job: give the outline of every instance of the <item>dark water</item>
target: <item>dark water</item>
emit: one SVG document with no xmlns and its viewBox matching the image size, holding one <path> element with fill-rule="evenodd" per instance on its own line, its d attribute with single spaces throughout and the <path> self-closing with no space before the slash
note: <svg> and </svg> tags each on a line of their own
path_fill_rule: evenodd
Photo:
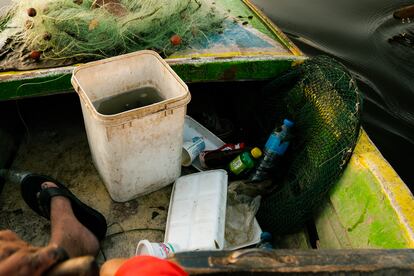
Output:
<svg viewBox="0 0 414 276">
<path fill-rule="evenodd" d="M 409 43 L 414 40 L 414 36 L 410 36 L 414 30 L 414 19 L 397 20 L 393 16 L 394 11 L 402 7 L 414 4 L 414 1 L 392 0 L 315 0 L 311 1 L 301 0 L 253 0 L 296 44 L 300 48 L 308 55 L 326 54 L 335 57 L 346 65 L 354 74 L 359 81 L 359 86 L 364 96 L 363 126 L 382 153 L 413 191 L 414 185 L 414 45 Z"/>
<path fill-rule="evenodd" d="M 143 87 L 138 89 L 126 92 L 122 94 L 102 99 L 93 103 L 98 112 L 104 115 L 111 115 L 142 107 L 150 105 L 164 100 L 159 91 L 152 87 Z"/>
</svg>

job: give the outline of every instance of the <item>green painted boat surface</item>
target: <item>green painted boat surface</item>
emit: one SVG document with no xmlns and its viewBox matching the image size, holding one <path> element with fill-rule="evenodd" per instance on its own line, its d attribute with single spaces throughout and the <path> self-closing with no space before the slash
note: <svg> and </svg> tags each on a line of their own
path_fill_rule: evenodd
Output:
<svg viewBox="0 0 414 276">
<path fill-rule="evenodd" d="M 321 210 L 315 215 L 315 223 L 319 240 L 317 246 L 322 249 L 329 248 L 341 249 L 348 248 L 414 248 L 414 197 L 407 187 L 390 165 L 383 157 L 364 131 L 362 129 L 359 141 L 352 157 L 343 175 L 331 192 L 329 200 L 321 206 Z M 225 0 L 219 2 L 230 10 L 233 16 L 254 16 L 247 26 L 236 24 L 228 29 L 228 33 L 224 32 L 223 36 L 212 38 L 213 43 L 203 48 L 183 51 L 174 54 L 166 60 L 180 76 L 187 82 L 227 81 L 232 80 L 263 80 L 272 78 L 291 67 L 307 59 L 294 44 L 253 5 L 249 1 Z M 20 99 L 26 97 L 40 96 L 72 91 L 70 80 L 74 66 L 58 68 L 44 69 L 20 72 L 0 72 L 0 100 Z M 311 248 L 306 230 L 283 238 L 283 248 Z M 241 33 L 241 39 L 237 42 L 223 47 L 223 41 L 233 36 L 235 31 Z M 252 38 L 253 44 L 245 44 L 245 37 Z"/>
<path fill-rule="evenodd" d="M 366 133 L 362 130 L 359 140 L 349 164 L 341 178 L 331 192 L 329 201 L 321 209 L 315 220 L 319 238 L 319 247 L 332 249 L 347 248 L 378 248 L 385 249 L 414 248 L 414 198 L 409 189 L 371 141 Z"/>
<path fill-rule="evenodd" d="M 296 46 L 274 25 L 248 1 L 234 0 L 217 1 L 217 4 L 230 11 L 231 17 L 227 20 L 223 34 L 213 34 L 208 37 L 208 42 L 174 54 L 166 60 L 183 80 L 187 82 L 225 81 L 234 80 L 265 80 L 276 76 L 293 65 L 301 62 L 306 58 Z M 75 66 L 25 71 L 0 72 L 0 100 L 17 99 L 26 97 L 47 95 L 65 92 L 73 90 L 70 82 L 71 74 Z M 246 21 L 240 20 L 240 16 Z M 238 20 L 237 24 L 233 20 Z"/>
</svg>

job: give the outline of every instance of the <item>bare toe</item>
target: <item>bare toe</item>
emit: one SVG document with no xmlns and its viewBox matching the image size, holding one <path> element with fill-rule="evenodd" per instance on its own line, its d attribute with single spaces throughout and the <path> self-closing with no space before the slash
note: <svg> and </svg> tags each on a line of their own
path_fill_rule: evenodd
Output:
<svg viewBox="0 0 414 276">
<path fill-rule="evenodd" d="M 41 188 L 44 189 L 55 187 L 58 187 L 55 183 L 47 181 L 48 182 L 44 182 L 41 184 Z"/>
</svg>

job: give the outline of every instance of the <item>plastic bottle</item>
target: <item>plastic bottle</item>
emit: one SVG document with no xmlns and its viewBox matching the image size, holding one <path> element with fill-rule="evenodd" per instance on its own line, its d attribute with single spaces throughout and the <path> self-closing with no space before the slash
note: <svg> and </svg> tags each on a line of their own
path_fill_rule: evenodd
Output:
<svg viewBox="0 0 414 276">
<path fill-rule="evenodd" d="M 281 128 L 281 131 L 278 131 L 278 127 L 273 131 L 268 139 L 264 149 L 264 156 L 257 167 L 254 173 L 250 176 L 250 181 L 255 182 L 259 182 L 264 180 L 268 178 L 271 171 L 274 167 L 277 159 L 284 155 L 289 145 L 290 141 L 286 139 L 292 128 L 294 124 L 291 120 L 285 119 Z"/>
<path fill-rule="evenodd" d="M 272 243 L 272 235 L 268 232 L 262 232 L 260 237 L 260 241 L 256 246 L 256 248 L 269 249 L 273 249 Z"/>
<path fill-rule="evenodd" d="M 201 164 L 203 168 L 209 169 L 224 168 L 236 157 L 240 154 L 246 151 L 244 143 L 240 143 L 236 144 L 226 144 L 216 150 L 204 151 L 200 153 L 199 158 Z"/>
<path fill-rule="evenodd" d="M 217 168 L 222 168 L 226 166 L 231 161 L 236 157 L 245 151 L 245 149 L 234 149 L 236 150 L 218 151 L 211 152 L 204 156 L 203 162 L 201 163 L 204 168 L 214 169 Z"/>
<path fill-rule="evenodd" d="M 234 159 L 234 160 L 230 162 L 229 167 L 230 173 L 231 171 L 234 175 L 238 175 L 251 169 L 255 166 L 255 159 L 257 159 L 261 157 L 262 156 L 262 152 L 259 148 L 255 147 L 250 152 L 246 151 L 241 154 Z"/>
</svg>

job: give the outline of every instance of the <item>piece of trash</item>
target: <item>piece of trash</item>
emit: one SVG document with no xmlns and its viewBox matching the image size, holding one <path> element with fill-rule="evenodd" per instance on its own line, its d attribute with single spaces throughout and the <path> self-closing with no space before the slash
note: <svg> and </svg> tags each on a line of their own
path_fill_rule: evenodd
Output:
<svg viewBox="0 0 414 276">
<path fill-rule="evenodd" d="M 262 151 L 258 148 L 256 147 L 252 149 L 253 150 L 243 152 L 243 153 L 238 156 L 232 161 L 231 161 L 229 165 L 229 169 L 235 176 L 239 175 L 243 172 L 247 172 L 251 170 L 255 166 L 256 162 L 256 160 L 262 156 Z"/>
<path fill-rule="evenodd" d="M 180 251 L 211 250 L 222 250 L 225 244 L 224 239 L 226 211 L 227 191 L 227 172 L 223 170 L 212 170 L 183 176 L 176 180 L 173 189 L 168 213 L 164 243 L 170 243 L 176 245 Z"/>
<path fill-rule="evenodd" d="M 20 184 L 27 175 L 31 174 L 31 172 L 27 171 L 19 171 L 4 169 L 0 169 L 0 178 L 2 178 L 13 183 Z"/>
<path fill-rule="evenodd" d="M 228 197 L 226 215 L 225 237 L 226 243 L 225 250 L 233 250 L 253 245 L 260 242 L 261 229 L 255 217 L 258 209 L 259 209 L 261 197 L 260 196 L 252 197 L 242 194 L 237 193 L 236 191 L 239 185 L 240 181 L 230 183 L 228 191 Z"/>
<path fill-rule="evenodd" d="M 290 143 L 291 129 L 294 124 L 291 120 L 285 119 L 281 128 L 277 127 L 273 130 L 268 139 L 264 147 L 264 152 L 263 157 L 258 164 L 257 168 L 251 176 L 249 181 L 256 182 L 260 182 L 270 177 L 273 170 L 277 161 L 280 157 L 284 155 Z"/>
<path fill-rule="evenodd" d="M 183 140 L 188 141 L 195 137 L 203 137 L 205 144 L 205 151 L 215 150 L 223 146 L 225 143 L 219 138 L 206 128 L 191 117 L 187 115 L 185 117 L 184 127 Z M 201 165 L 198 156 L 191 165 L 200 171 L 204 171 Z"/>
<path fill-rule="evenodd" d="M 182 156 L 182 165 L 188 167 L 186 166 L 190 166 L 195 159 L 198 158 L 199 154 L 205 149 L 205 142 L 203 138 L 201 137 L 195 137 L 188 141 L 183 143 Z"/>
<path fill-rule="evenodd" d="M 146 50 L 88 63 L 75 68 L 72 78 L 72 84 L 79 95 L 89 144 L 94 163 L 113 200 L 117 202 L 124 202 L 145 194 L 158 190 L 175 181 L 181 174 L 182 137 L 186 106 L 189 102 L 191 97 L 187 86 L 163 59 L 156 52 Z M 104 101 L 108 102 L 105 108 L 110 114 L 103 114 L 100 106 Z M 160 100 L 153 101 L 160 96 Z"/>
<path fill-rule="evenodd" d="M 165 259 L 172 256 L 177 252 L 178 252 L 178 248 L 177 246 L 170 243 L 157 243 L 151 242 L 147 240 L 141 240 L 138 244 L 137 246 L 135 255 L 137 256 L 141 256 L 145 255 L 150 256 L 154 256 L 160 258 Z"/>
<path fill-rule="evenodd" d="M 244 152 L 245 148 L 245 143 L 239 143 L 237 144 L 226 144 L 216 150 L 204 151 L 199 154 L 199 159 L 201 164 L 203 168 L 208 169 L 213 169 L 224 168 L 236 157 L 240 154 Z"/>
<path fill-rule="evenodd" d="M 273 237 L 272 237 L 271 233 L 267 232 L 262 232 L 260 236 L 260 241 L 256 246 L 256 248 L 271 249 L 273 249 L 272 241 Z"/>
</svg>

